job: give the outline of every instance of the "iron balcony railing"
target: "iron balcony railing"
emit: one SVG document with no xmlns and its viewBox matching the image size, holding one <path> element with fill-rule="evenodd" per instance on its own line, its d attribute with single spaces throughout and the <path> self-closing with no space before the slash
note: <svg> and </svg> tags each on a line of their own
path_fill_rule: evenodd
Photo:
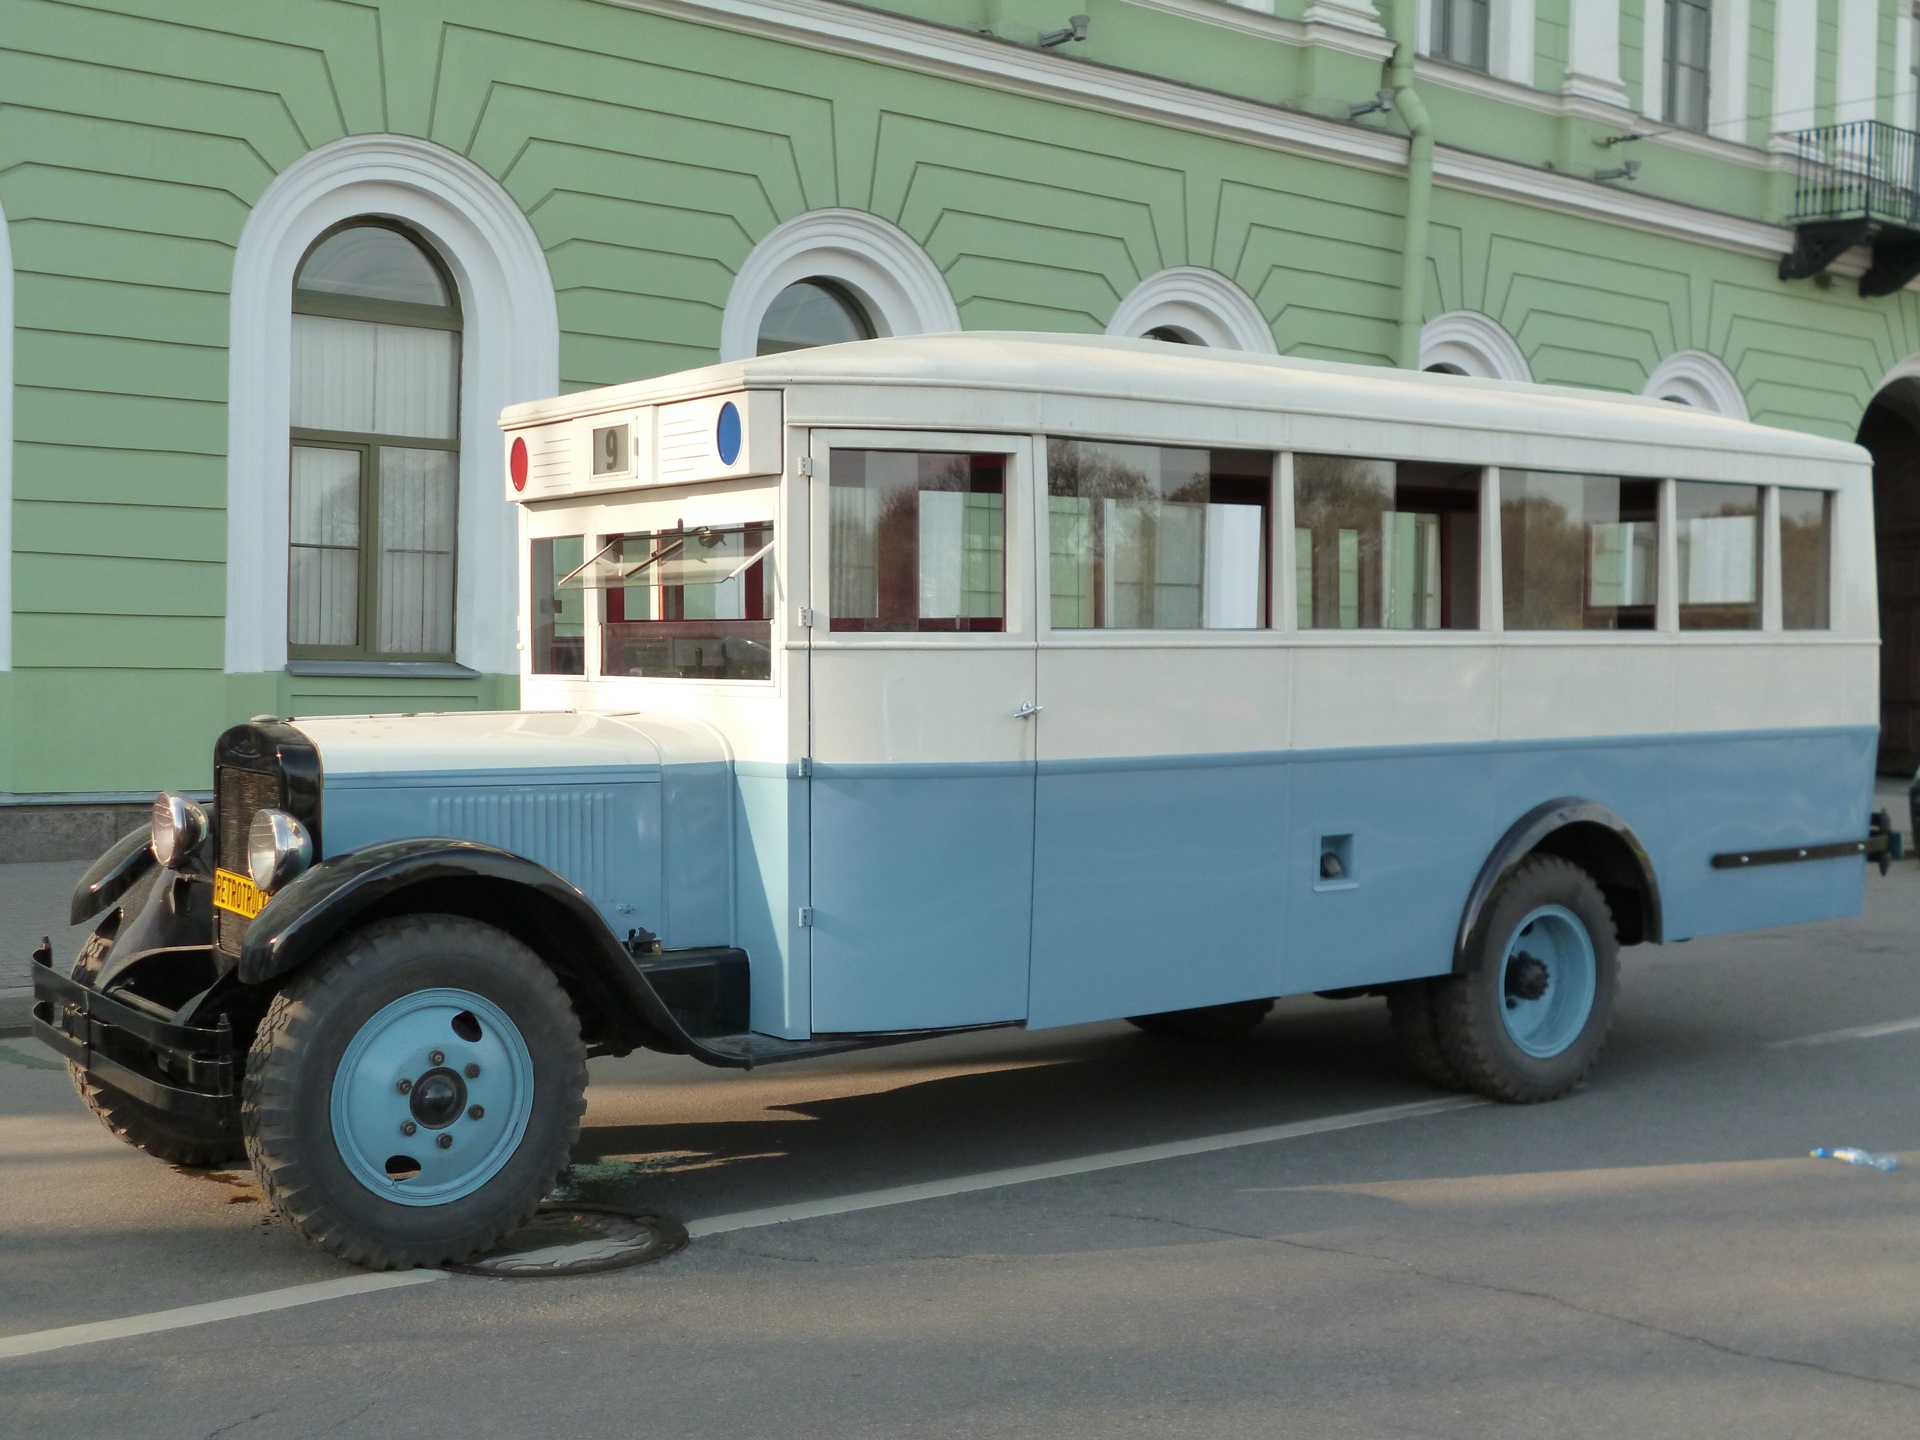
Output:
<svg viewBox="0 0 1920 1440">
<path fill-rule="evenodd" d="M 1854 219 L 1886 222 L 1906 228 L 1920 229 L 1920 178 L 1915 165 L 1920 156 L 1914 131 L 1875 121 L 1861 120 L 1801 131 L 1792 136 L 1798 159 L 1792 222 Z"/>
</svg>

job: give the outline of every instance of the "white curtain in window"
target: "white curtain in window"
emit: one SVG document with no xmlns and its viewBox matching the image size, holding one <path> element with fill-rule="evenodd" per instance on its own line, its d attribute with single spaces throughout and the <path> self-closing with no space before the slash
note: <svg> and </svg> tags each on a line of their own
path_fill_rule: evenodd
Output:
<svg viewBox="0 0 1920 1440">
<path fill-rule="evenodd" d="M 452 651 L 457 487 L 457 455 L 448 451 L 384 447 L 380 450 L 379 553 L 380 608 L 378 650 L 392 654 L 446 653 Z"/>
<path fill-rule="evenodd" d="M 1681 604 L 1752 604 L 1757 597 L 1757 519 L 1752 516 L 1715 516 L 1684 519 L 1677 528 Z"/>
<path fill-rule="evenodd" d="M 296 645 L 353 646 L 358 629 L 361 452 L 357 450 L 294 446 L 291 458 L 289 583 L 289 641 Z"/>
<path fill-rule="evenodd" d="M 1254 505 L 1208 505 L 1206 509 L 1204 627 L 1211 629 L 1250 629 L 1259 627 L 1265 581 L 1262 548 L 1263 509 Z"/>
<path fill-rule="evenodd" d="M 455 332 L 300 314 L 293 317 L 292 360 L 292 423 L 295 428 L 453 440 L 457 436 L 459 337 Z"/>
</svg>

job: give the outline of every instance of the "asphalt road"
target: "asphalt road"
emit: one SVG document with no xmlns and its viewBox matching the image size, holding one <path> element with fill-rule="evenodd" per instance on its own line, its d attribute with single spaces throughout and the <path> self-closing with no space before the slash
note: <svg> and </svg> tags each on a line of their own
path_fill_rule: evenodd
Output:
<svg viewBox="0 0 1920 1440">
<path fill-rule="evenodd" d="M 714 1235 L 653 1267 L 576 1280 L 502 1281 L 463 1277 L 0 1361 L 0 1436 L 571 1436 L 1227 1436 L 1896 1436 L 1920 1430 L 1920 1125 L 1912 1084 L 1920 1049 L 1920 864 L 1870 881 L 1868 914 L 1856 921 L 1630 952 L 1610 1051 L 1585 1089 L 1547 1107 L 1483 1106 Z M 572 1186 L 580 1198 L 659 1210 L 687 1221 L 1436 1098 L 1397 1066 L 1380 1002 L 1296 1000 L 1243 1042 L 1201 1047 L 1110 1027 L 972 1036 L 737 1076 L 653 1056 L 599 1062 Z M 25 1041 L 0 1040 L 0 1339 L 354 1275 L 275 1221 L 246 1173 L 181 1174 L 124 1148 L 82 1111 L 61 1072 Z M 1811 1146 L 1843 1142 L 1896 1153 L 1916 1168 L 1886 1174 L 1806 1158 Z M 1810 1044 L 1777 1043 L 1907 1020 L 1912 1028 Z"/>
</svg>

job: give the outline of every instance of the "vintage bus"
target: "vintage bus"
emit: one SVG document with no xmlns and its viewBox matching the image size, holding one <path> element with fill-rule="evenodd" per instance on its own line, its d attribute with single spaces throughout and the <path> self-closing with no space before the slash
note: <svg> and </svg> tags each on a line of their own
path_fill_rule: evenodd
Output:
<svg viewBox="0 0 1920 1440">
<path fill-rule="evenodd" d="M 791 352 L 513 407 L 503 416 L 511 501 L 520 512 L 521 710 L 513 713 L 259 719 L 220 738 L 212 812 L 174 793 L 82 882 L 75 915 L 107 911 L 158 858 L 157 881 L 112 911 L 71 972 L 39 966 L 41 1032 L 69 1054 L 88 1100 L 134 1142 L 178 1160 L 248 1152 L 268 1193 L 306 1235 L 363 1264 L 437 1263 L 495 1244 L 549 1189 L 578 1130 L 586 1055 L 649 1047 L 739 1067 L 987 1026 L 1050 1027 L 1126 1018 L 1146 1030 L 1202 1039 L 1244 1032 L 1285 994 L 1382 995 L 1410 1061 L 1431 1082 L 1520 1103 L 1559 1096 L 1589 1073 L 1607 1034 L 1622 946 L 1849 915 L 1861 907 L 1875 746 L 1877 654 L 1869 461 L 1854 447 L 1620 396 L 1111 339 L 980 333 L 871 341 Z"/>
</svg>

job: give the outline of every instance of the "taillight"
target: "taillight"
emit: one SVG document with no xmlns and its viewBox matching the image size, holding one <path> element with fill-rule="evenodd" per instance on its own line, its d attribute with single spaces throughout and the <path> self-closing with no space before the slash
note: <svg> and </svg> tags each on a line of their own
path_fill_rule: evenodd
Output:
<svg viewBox="0 0 1920 1440">
<path fill-rule="evenodd" d="M 509 466 L 511 483 L 516 493 L 524 490 L 528 473 L 528 452 L 525 437 L 517 437 L 513 440 L 510 450 Z"/>
</svg>

